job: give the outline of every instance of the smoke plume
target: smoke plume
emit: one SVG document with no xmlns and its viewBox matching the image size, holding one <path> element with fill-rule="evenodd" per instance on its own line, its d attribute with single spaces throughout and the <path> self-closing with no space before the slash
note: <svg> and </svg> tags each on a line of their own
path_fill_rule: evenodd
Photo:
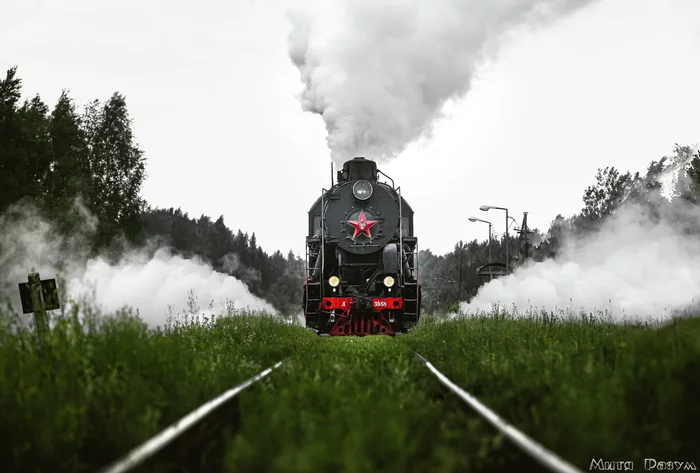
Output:
<svg viewBox="0 0 700 473">
<path fill-rule="evenodd" d="M 26 282 L 29 271 L 38 271 L 43 279 L 55 278 L 60 274 L 66 281 L 65 287 L 59 287 L 59 291 L 79 302 L 92 302 L 106 315 L 126 307 L 138 312 L 140 317 L 151 326 L 164 325 L 170 315 L 191 314 L 195 318 L 243 309 L 255 312 L 276 313 L 271 304 L 251 294 L 245 284 L 232 276 L 214 271 L 209 265 L 198 259 L 187 259 L 173 254 L 166 248 L 158 248 L 154 241 L 142 249 L 125 248 L 115 265 L 106 257 L 89 258 L 87 241 L 97 228 L 97 219 L 77 200 L 73 206 L 73 216 L 78 230 L 68 237 L 61 237 L 53 226 L 41 218 L 36 208 L 28 203 L 17 204 L 0 217 L 0 297 L 9 296 L 13 309 L 17 312 L 21 312 L 17 283 Z"/>
<path fill-rule="evenodd" d="M 566 238 L 562 249 L 556 258 L 524 266 L 509 275 L 485 284 L 472 301 L 462 303 L 459 310 L 468 314 L 492 310 L 493 303 L 508 311 L 515 307 L 520 314 L 532 309 L 538 314 L 542 309 L 564 315 L 579 315 L 582 311 L 587 314 L 606 315 L 617 321 L 625 319 L 634 320 L 663 321 L 688 309 L 697 309 L 700 294 L 700 208 L 676 201 L 672 205 L 666 201 L 661 207 L 626 203 L 606 222 L 594 236 L 583 238 L 570 235 Z"/>
<path fill-rule="evenodd" d="M 414 0 L 410 1 L 368 0 L 337 0 L 333 2 L 314 2 L 314 12 L 296 11 L 288 13 L 293 27 L 289 37 L 289 56 L 300 72 L 304 88 L 299 97 L 303 110 L 322 115 L 327 129 L 327 141 L 333 160 L 339 165 L 355 156 L 364 156 L 384 164 L 402 152 L 409 143 L 422 137 L 430 137 L 433 124 L 440 116 L 443 105 L 450 99 L 461 97 L 468 92 L 480 62 L 495 56 L 502 42 L 519 30 L 549 23 L 589 4 L 595 0 Z"/>
</svg>

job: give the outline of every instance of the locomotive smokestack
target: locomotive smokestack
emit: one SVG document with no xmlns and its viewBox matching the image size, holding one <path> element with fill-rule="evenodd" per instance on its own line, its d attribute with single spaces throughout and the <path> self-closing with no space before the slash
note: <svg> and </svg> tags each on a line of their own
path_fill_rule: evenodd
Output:
<svg viewBox="0 0 700 473">
<path fill-rule="evenodd" d="M 370 182 L 377 182 L 377 166 L 376 162 L 367 159 L 363 157 L 357 157 L 353 159 L 345 162 L 343 166 L 343 176 L 345 180 L 353 181 L 356 180 L 366 180 Z"/>
</svg>

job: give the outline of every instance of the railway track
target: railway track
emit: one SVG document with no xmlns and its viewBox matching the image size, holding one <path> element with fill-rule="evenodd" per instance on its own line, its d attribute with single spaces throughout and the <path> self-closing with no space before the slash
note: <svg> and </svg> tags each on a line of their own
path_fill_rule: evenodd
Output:
<svg viewBox="0 0 700 473">
<path fill-rule="evenodd" d="M 229 412 L 237 411 L 236 402 L 240 393 L 268 375 L 281 366 L 287 360 L 282 360 L 222 394 L 197 408 L 147 441 L 133 449 L 123 457 L 112 464 L 100 470 L 100 473 L 124 473 L 135 469 L 160 452 L 167 446 L 176 440 L 186 435 L 201 434 L 201 430 L 210 430 L 206 429 L 195 430 L 197 426 L 201 426 L 208 421 L 212 420 L 210 416 L 229 406 Z"/>
<path fill-rule="evenodd" d="M 230 423 L 236 424 L 239 394 L 270 375 L 288 360 L 282 360 L 197 408 L 147 441 L 133 449 L 115 462 L 101 469 L 98 473 L 123 473 L 141 469 L 152 457 L 172 455 L 178 458 L 170 464 L 181 468 L 194 463 L 187 460 L 187 450 L 196 455 L 204 440 L 213 435 L 218 435 L 223 424 Z M 471 410 L 497 430 L 515 446 L 546 470 L 558 473 L 572 473 L 581 471 L 541 445 L 527 435 L 511 425 L 465 390 L 451 381 L 420 354 L 413 352 L 417 360 L 453 395 L 465 403 Z"/>
</svg>

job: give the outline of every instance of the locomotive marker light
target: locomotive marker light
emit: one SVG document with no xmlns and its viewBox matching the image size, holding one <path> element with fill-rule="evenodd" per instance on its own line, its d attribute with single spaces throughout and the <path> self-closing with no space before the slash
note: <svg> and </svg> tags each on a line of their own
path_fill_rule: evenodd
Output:
<svg viewBox="0 0 700 473">
<path fill-rule="evenodd" d="M 340 281 L 338 277 L 336 276 L 331 276 L 328 281 L 328 282 L 331 287 L 335 288 L 339 285 Z"/>
<path fill-rule="evenodd" d="M 384 284 L 387 288 L 391 288 L 394 284 L 395 282 L 394 278 L 390 276 L 386 276 L 384 279 Z"/>
<path fill-rule="evenodd" d="M 364 201 L 370 198 L 373 192 L 373 187 L 368 181 L 364 180 L 358 180 L 353 186 L 353 195 L 359 200 Z"/>
</svg>

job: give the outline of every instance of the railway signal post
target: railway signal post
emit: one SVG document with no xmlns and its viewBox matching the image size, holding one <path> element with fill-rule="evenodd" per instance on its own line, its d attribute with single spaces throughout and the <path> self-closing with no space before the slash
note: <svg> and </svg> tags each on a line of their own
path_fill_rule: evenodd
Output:
<svg viewBox="0 0 700 473">
<path fill-rule="evenodd" d="M 23 313 L 34 313 L 34 318 L 37 334 L 42 336 L 48 332 L 49 328 L 47 316 L 47 310 L 53 310 L 60 309 L 57 287 L 55 279 L 41 280 L 39 273 L 29 273 L 27 283 L 18 283 Z"/>
</svg>

